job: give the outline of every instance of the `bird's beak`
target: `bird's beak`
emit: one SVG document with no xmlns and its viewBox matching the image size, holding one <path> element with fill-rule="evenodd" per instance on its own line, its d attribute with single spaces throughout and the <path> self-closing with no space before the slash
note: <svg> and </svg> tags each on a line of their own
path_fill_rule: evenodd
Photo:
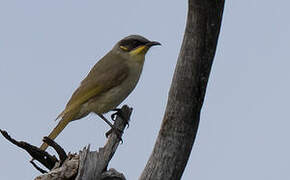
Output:
<svg viewBox="0 0 290 180">
<path fill-rule="evenodd" d="M 162 44 L 156 41 L 152 41 L 145 44 L 147 45 L 145 46 L 149 47 L 156 46 L 156 45 L 160 45 Z"/>
</svg>

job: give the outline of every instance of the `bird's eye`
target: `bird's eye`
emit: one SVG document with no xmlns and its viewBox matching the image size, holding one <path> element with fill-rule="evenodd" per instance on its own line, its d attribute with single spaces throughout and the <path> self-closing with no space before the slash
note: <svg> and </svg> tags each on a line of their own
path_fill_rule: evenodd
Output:
<svg viewBox="0 0 290 180">
<path fill-rule="evenodd" d="M 138 45 L 138 41 L 133 41 L 132 43 L 134 47 L 137 47 Z"/>
<path fill-rule="evenodd" d="M 134 42 L 132 43 L 134 48 L 135 48 L 143 44 L 142 42 L 135 40 L 136 41 L 132 41 Z"/>
</svg>

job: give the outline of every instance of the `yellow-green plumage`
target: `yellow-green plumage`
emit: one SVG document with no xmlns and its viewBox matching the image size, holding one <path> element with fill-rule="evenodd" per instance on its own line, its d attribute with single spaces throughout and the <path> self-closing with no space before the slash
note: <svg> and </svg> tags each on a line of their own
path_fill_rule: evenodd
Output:
<svg viewBox="0 0 290 180">
<path fill-rule="evenodd" d="M 151 46 L 139 45 L 127 52 L 120 48 L 121 41 L 115 45 L 113 49 L 100 60 L 96 64 L 91 70 L 87 76 L 73 94 L 62 113 L 56 118 L 60 120 L 58 124 L 48 136 L 51 139 L 55 139 L 58 135 L 66 126 L 70 122 L 81 118 L 92 112 L 99 114 L 105 113 L 117 107 L 131 92 L 135 87 L 139 79 L 143 66 L 146 53 Z M 125 38 L 123 40 L 131 39 L 135 39 L 149 43 L 150 41 L 140 36 L 133 35 Z M 45 150 L 47 148 L 47 144 L 43 143 L 39 149 Z M 132 45 L 129 40 L 128 51 Z M 152 45 L 158 45 L 156 42 Z"/>
</svg>

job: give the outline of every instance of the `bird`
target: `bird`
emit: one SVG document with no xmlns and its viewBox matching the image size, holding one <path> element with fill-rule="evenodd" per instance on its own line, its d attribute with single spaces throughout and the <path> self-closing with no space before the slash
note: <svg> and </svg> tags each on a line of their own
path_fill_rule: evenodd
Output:
<svg viewBox="0 0 290 180">
<path fill-rule="evenodd" d="M 52 131 L 47 138 L 54 140 L 70 122 L 81 119 L 86 116 L 91 112 L 96 114 L 107 123 L 111 126 L 113 125 L 102 115 L 114 109 L 122 102 L 123 102 L 136 86 L 140 78 L 144 63 L 146 54 L 150 48 L 157 45 L 162 45 L 156 41 L 151 41 L 140 35 L 130 35 L 117 42 L 109 52 L 96 63 L 85 78 L 81 82 L 78 88 L 74 92 L 66 105 L 64 110 L 57 116 L 56 120 L 59 119 L 57 126 Z M 41 150 L 45 151 L 48 146 L 45 142 L 40 147 Z"/>
</svg>

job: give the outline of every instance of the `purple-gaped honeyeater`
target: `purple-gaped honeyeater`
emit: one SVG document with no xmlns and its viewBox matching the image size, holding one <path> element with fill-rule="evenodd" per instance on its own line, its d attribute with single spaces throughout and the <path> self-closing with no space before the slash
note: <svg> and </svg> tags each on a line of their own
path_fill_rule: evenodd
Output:
<svg viewBox="0 0 290 180">
<path fill-rule="evenodd" d="M 86 77 L 72 95 L 65 108 L 56 119 L 60 119 L 58 124 L 48 136 L 51 139 L 55 139 L 68 123 L 86 116 L 91 112 L 93 112 L 103 117 L 102 114 L 106 113 L 116 108 L 132 91 L 136 86 L 142 71 L 146 52 L 153 46 L 161 44 L 155 41 L 151 41 L 139 35 L 130 35 L 117 42 L 115 46 L 102 58 L 97 62 Z M 45 150 L 49 146 L 44 142 L 39 149 Z"/>
</svg>

